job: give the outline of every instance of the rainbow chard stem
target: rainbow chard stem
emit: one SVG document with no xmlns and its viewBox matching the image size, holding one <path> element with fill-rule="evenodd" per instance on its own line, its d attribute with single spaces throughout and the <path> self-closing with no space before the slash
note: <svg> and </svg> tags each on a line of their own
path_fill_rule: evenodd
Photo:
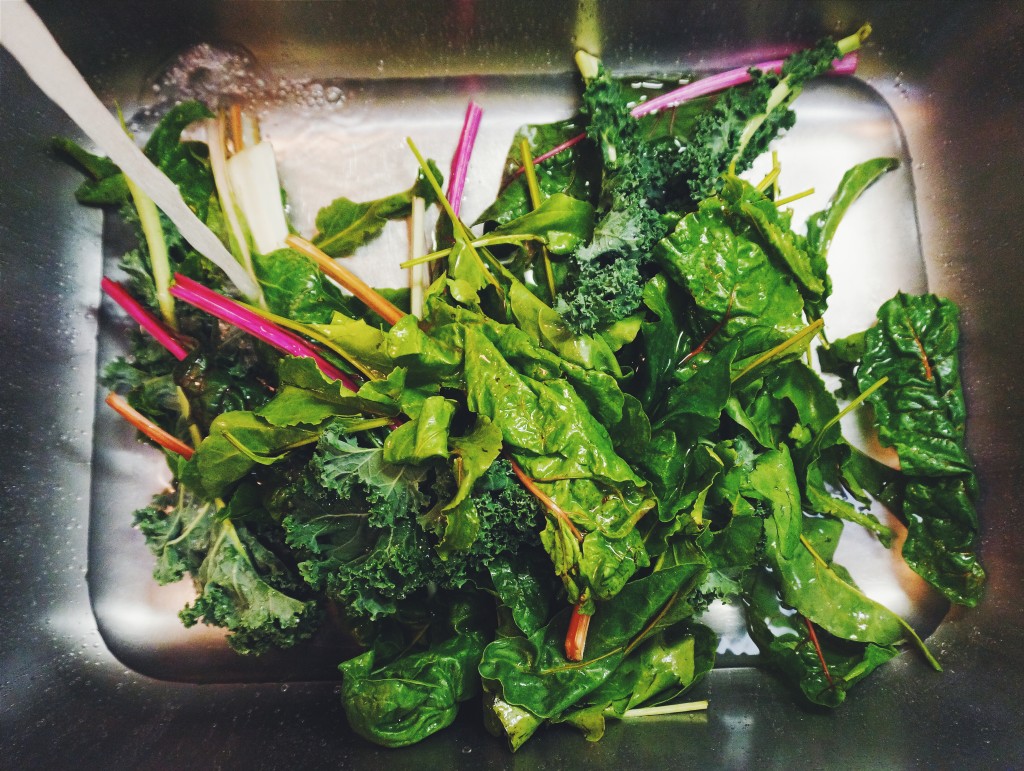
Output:
<svg viewBox="0 0 1024 771">
<path fill-rule="evenodd" d="M 470 161 L 482 116 L 482 108 L 471 100 L 467 107 L 464 122 L 455 153 L 453 157 L 450 178 L 446 196 L 457 216 L 460 211 L 462 198 Z"/>
<path fill-rule="evenodd" d="M 636 118 L 666 109 L 670 109 L 697 98 L 713 94 L 751 81 L 750 69 L 754 69 L 764 72 L 780 73 L 785 59 L 775 59 L 737 68 L 703 78 L 640 104 L 631 110 L 631 115 Z M 858 66 L 858 54 L 854 51 L 833 62 L 829 75 L 838 76 L 853 74 Z"/>
<path fill-rule="evenodd" d="M 298 357 L 312 358 L 325 376 L 341 382 L 349 390 L 356 391 L 358 387 L 353 380 L 321 356 L 311 345 L 294 333 L 282 329 L 230 299 L 219 294 L 180 274 L 175 274 L 171 292 L 175 297 L 228 323 L 237 327 L 286 354 Z"/>
<path fill-rule="evenodd" d="M 183 442 L 160 427 L 152 421 L 131 407 L 123 397 L 112 392 L 106 397 L 105 402 L 139 431 L 166 450 L 173 452 L 189 460 L 193 454 L 193 449 Z"/>
<path fill-rule="evenodd" d="M 755 69 L 765 72 L 780 73 L 785 59 L 775 59 L 733 69 L 697 80 L 635 106 L 630 113 L 635 119 L 657 112 L 674 108 L 694 99 L 718 93 L 732 87 L 749 83 L 752 79 L 750 70 Z M 853 74 L 857 69 L 859 62 L 859 53 L 853 50 L 833 62 L 832 68 L 826 74 L 832 76 L 843 76 Z M 572 147 L 585 139 L 587 135 L 583 132 L 569 139 L 535 158 L 533 164 L 539 164 Z M 520 166 L 512 175 L 516 177 L 525 172 L 525 166 Z"/>
<path fill-rule="evenodd" d="M 185 359 L 188 353 L 171 330 L 133 298 L 120 283 L 104 277 L 101 282 L 102 290 L 148 332 L 179 361 Z"/>
</svg>

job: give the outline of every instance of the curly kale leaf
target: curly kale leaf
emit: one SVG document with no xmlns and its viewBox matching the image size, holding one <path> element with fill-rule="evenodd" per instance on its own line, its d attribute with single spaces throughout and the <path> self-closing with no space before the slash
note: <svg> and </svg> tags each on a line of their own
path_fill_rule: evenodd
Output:
<svg viewBox="0 0 1024 771">
<path fill-rule="evenodd" d="M 145 537 L 147 545 L 157 558 L 153 576 L 162 584 L 180 580 L 187 574 L 191 574 L 197 593 L 197 599 L 181 611 L 180 616 L 186 627 L 200 622 L 224 628 L 230 632 L 228 643 L 239 653 L 260 654 L 273 647 L 288 647 L 312 634 L 319 622 L 319 610 L 293 566 L 279 557 L 271 547 L 275 546 L 276 530 L 267 528 L 266 512 L 258 503 L 254 488 L 241 488 L 227 506 L 218 513 L 213 504 L 202 502 L 182 487 L 178 491 L 157 496 L 150 505 L 134 513 L 135 524 Z"/>
<path fill-rule="evenodd" d="M 319 623 L 320 615 L 317 602 L 302 598 L 301 590 L 295 591 L 298 583 L 281 560 L 246 528 L 236 526 L 227 518 L 212 524 L 209 530 L 209 545 L 203 561 L 192 575 L 198 592 L 196 600 L 179 614 L 184 626 L 189 627 L 201 622 L 227 629 L 230 633 L 227 639 L 233 649 L 242 654 L 261 654 L 273 647 L 288 647 L 312 635 Z"/>
<path fill-rule="evenodd" d="M 385 527 L 404 515 L 421 510 L 428 501 L 419 487 L 426 473 L 422 467 L 387 463 L 384 459 L 384 449 L 379 447 L 364 448 L 345 436 L 343 426 L 337 423 L 328 427 L 321 436 L 314 462 L 320 483 L 343 499 L 350 497 L 355 483 L 361 484 L 370 507 L 370 524 L 376 527 Z"/>
<path fill-rule="evenodd" d="M 842 52 L 832 39 L 824 39 L 814 47 L 791 55 L 784 64 L 781 75 L 751 70 L 753 81 L 748 87 L 730 89 L 699 119 L 684 153 L 684 161 L 693 200 L 698 201 L 716 193 L 721 188 L 721 175 L 728 171 L 737 174 L 749 168 L 757 157 L 763 153 L 774 138 L 794 124 L 795 116 L 790 107 L 807 81 L 826 71 Z"/>
<path fill-rule="evenodd" d="M 589 118 L 588 137 L 599 145 L 605 162 L 599 206 L 600 218 L 595 228 L 593 239 L 575 254 L 574 281 L 558 307 L 575 331 L 591 332 L 633 314 L 640 308 L 643 282 L 653 245 L 667 234 L 672 220 L 663 218 L 663 213 L 679 205 L 677 180 L 683 169 L 682 145 L 671 136 L 649 141 L 642 125 L 629 114 L 631 93 L 602 66 L 598 65 L 596 77 L 590 79 L 583 95 L 582 113 Z"/>
<path fill-rule="evenodd" d="M 450 589 L 484 581 L 486 565 L 498 555 L 514 553 L 525 544 L 537 546 L 541 515 L 540 506 L 514 479 L 507 461 L 497 461 L 477 483 L 470 499 L 480 522 L 477 536 L 469 550 L 438 554 L 438 536 L 424 527 L 431 519 L 428 513 L 450 501 L 457 490 L 454 478 L 442 463 L 429 473 L 422 470 L 406 473 L 415 467 L 383 464 L 380 448 L 362 448 L 330 427 L 309 466 L 274 496 L 271 506 L 284 525 L 287 544 L 300 555 L 299 571 L 310 586 L 343 604 L 350 616 L 377 619 L 396 614 L 410 598 L 424 598 L 429 585 Z"/>
<path fill-rule="evenodd" d="M 213 504 L 203 502 L 179 488 L 177 492 L 160 494 L 154 498 L 150 505 L 136 511 L 133 517 L 134 525 L 144 535 L 148 548 L 158 558 L 152 575 L 161 584 L 172 583 L 182 579 L 187 572 L 197 571 L 203 560 L 209 541 L 209 533 L 213 520 Z"/>
</svg>

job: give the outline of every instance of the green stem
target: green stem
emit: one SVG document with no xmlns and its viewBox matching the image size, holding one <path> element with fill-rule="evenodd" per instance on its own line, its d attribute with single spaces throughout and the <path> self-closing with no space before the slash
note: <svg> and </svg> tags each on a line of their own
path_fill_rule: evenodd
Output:
<svg viewBox="0 0 1024 771">
<path fill-rule="evenodd" d="M 825 424 L 814 440 L 811 446 L 811 456 L 813 457 L 822 438 L 828 430 L 856 408 L 888 381 L 888 377 L 884 376 L 877 381 L 856 397 L 834 417 Z"/>
<path fill-rule="evenodd" d="M 543 243 L 545 239 L 541 236 L 536 234 L 512 234 L 499 236 L 485 236 L 468 242 L 475 248 L 509 244 L 520 244 L 531 241 L 539 241 Z M 429 253 L 400 263 L 400 268 L 408 268 L 447 257 L 453 249 L 450 247 L 445 249 Z"/>
<path fill-rule="evenodd" d="M 912 641 L 935 671 L 942 671 L 942 667 L 913 628 L 901 617 L 896 616 L 898 622 L 908 633 Z M 800 539 L 801 542 L 811 555 L 814 560 L 826 570 L 832 570 L 831 566 L 820 556 L 812 546 L 807 538 L 801 534 Z M 872 602 L 865 594 L 855 587 L 851 586 L 853 590 L 867 601 Z"/>
<path fill-rule="evenodd" d="M 532 207 L 535 211 L 541 204 L 541 194 L 535 168 L 528 141 L 524 137 L 520 144 L 522 164 L 524 169 Z M 552 305 L 556 298 L 555 282 L 549 254 L 545 246 L 541 246 L 542 262 Z"/>
<path fill-rule="evenodd" d="M 481 266 L 489 283 L 494 287 L 500 297 L 504 297 L 504 292 L 492 274 L 483 264 L 483 260 L 473 245 L 472 235 L 466 226 L 461 221 L 444 194 L 439 183 L 422 155 L 411 138 L 407 138 L 407 142 L 418 162 L 425 177 L 451 220 L 456 240 L 463 240 L 472 254 L 481 262 Z M 492 265 L 497 262 L 485 252 L 488 260 Z"/>
<path fill-rule="evenodd" d="M 177 326 L 173 298 L 170 292 L 171 274 L 169 254 L 163 231 L 157 206 L 131 179 L 125 176 L 126 182 L 136 208 L 150 257 L 150 267 L 154 282 L 159 307 L 164 321 L 173 329 L 177 330 Z"/>
<path fill-rule="evenodd" d="M 760 356 L 730 380 L 734 384 L 764 364 L 787 353 L 790 349 L 807 342 L 823 328 L 823 321 L 818 319 L 807 326 L 782 343 L 774 347 Z"/>
</svg>

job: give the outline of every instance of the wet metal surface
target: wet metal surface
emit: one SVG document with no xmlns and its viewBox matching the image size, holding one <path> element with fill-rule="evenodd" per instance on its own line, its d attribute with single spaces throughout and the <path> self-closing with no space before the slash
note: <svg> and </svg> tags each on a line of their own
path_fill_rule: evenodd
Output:
<svg viewBox="0 0 1024 771">
<path fill-rule="evenodd" d="M 844 168 L 870 155 L 898 153 L 905 165 L 870 191 L 845 221 L 833 252 L 839 314 L 828 318 L 836 336 L 860 327 L 893 288 L 929 288 L 961 303 L 969 443 L 982 485 L 983 558 L 991 584 L 978 609 L 952 611 L 910 589 L 884 599 L 923 627 L 946 672 L 937 676 L 909 651 L 870 679 L 835 714 L 806 711 L 769 675 L 741 666 L 713 673 L 693 696 L 712 701 L 708 714 L 616 726 L 595 746 L 564 729 L 539 733 L 514 759 L 479 727 L 478 704 L 468 703 L 455 728 L 406 751 L 383 751 L 349 735 L 333 683 L 305 679 L 327 677 L 339 653 L 325 640 L 301 661 L 248 662 L 226 651 L 216 634 L 181 630 L 173 613 L 188 598 L 187 586 L 155 588 L 149 555 L 127 520 L 158 484 L 160 459 L 139 453 L 129 433 L 95 407 L 96 363 L 113 355 L 116 327 L 101 311 L 98 284 L 105 258 L 102 215 L 72 202 L 79 175 L 49 154 L 47 137 L 77 132 L 33 87 L 5 52 L 0 56 L 0 437 L 4 442 L 0 474 L 0 690 L 0 746 L 10 767 L 421 767 L 680 767 L 823 767 L 1016 766 L 1024 761 L 1017 716 L 1022 698 L 1022 542 L 1018 494 L 1024 419 L 1019 408 L 1024 360 L 1014 333 L 1022 322 L 1024 211 L 1017 193 L 1024 166 L 1019 116 L 1024 112 L 1024 14 L 1016 3 L 603 3 L 545 5 L 544 23 L 530 24 L 532 3 L 513 14 L 508 3 L 365 3 L 355 19 L 351 3 L 161 3 L 128 14 L 129 3 L 36 3 L 65 49 L 108 104 L 116 99 L 132 111 L 155 100 L 150 86 L 174 55 L 202 41 L 245 45 L 259 63 L 285 78 L 358 85 L 343 104 L 300 126 L 284 111 L 266 116 L 268 131 L 281 139 L 284 183 L 296 196 L 295 222 L 308 230 L 309 211 L 364 174 L 361 157 L 341 156 L 347 173 L 309 172 L 310 149 L 358 143 L 395 149 L 409 132 L 445 164 L 469 93 L 484 103 L 493 133 L 481 147 L 493 159 L 502 155 L 515 125 L 571 110 L 573 40 L 598 40 L 612 68 L 637 72 L 723 67 L 871 20 L 876 27 L 856 84 L 825 83 L 801 97 L 799 126 L 781 146 L 784 184 L 794 192 L 815 184 L 823 202 Z M 483 177 L 466 207 L 482 204 L 497 180 Z M 392 181 L 412 174 L 404 166 L 386 170 Z M 364 109 L 378 124 L 346 119 Z M 422 117 L 422 126 L 403 126 L 410 111 Z M 196 685 L 181 681 L 235 681 L 234 685 Z M 785 152 L 800 139 L 801 154 Z"/>
</svg>

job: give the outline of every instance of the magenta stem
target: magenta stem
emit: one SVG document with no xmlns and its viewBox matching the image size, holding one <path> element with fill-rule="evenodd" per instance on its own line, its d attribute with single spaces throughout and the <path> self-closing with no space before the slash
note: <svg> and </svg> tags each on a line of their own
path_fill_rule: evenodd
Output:
<svg viewBox="0 0 1024 771">
<path fill-rule="evenodd" d="M 102 290 L 148 332 L 159 343 L 180 361 L 187 357 L 188 352 L 181 344 L 171 330 L 133 298 L 120 283 L 104 277 L 101 282 Z"/>
<path fill-rule="evenodd" d="M 745 67 L 738 68 L 706 77 L 654 98 L 638 105 L 631 110 L 631 115 L 636 119 L 652 113 L 673 108 L 693 99 L 719 92 L 728 88 L 752 81 L 749 71 L 751 68 L 780 73 L 785 59 L 776 59 Z M 826 74 L 834 76 L 849 75 L 856 71 L 859 59 L 858 52 L 855 51 L 833 62 L 832 67 Z M 535 165 L 555 156 L 586 138 L 586 133 L 581 133 L 534 158 Z M 520 166 L 513 174 L 513 178 L 525 173 L 524 167 Z"/>
<path fill-rule="evenodd" d="M 669 109 L 696 98 L 712 94 L 734 86 L 752 81 L 749 70 L 756 69 L 765 72 L 780 73 L 785 59 L 776 59 L 719 73 L 688 84 L 638 105 L 631 110 L 631 115 L 637 118 L 665 109 Z M 848 75 L 856 70 L 858 63 L 858 52 L 853 52 L 839 59 L 835 60 L 828 74 L 833 75 Z"/>
<path fill-rule="evenodd" d="M 176 272 L 170 291 L 173 296 L 241 329 L 286 354 L 298 357 L 312 358 L 325 376 L 339 381 L 350 390 L 355 391 L 359 388 L 352 379 L 324 358 L 309 344 L 297 335 L 281 328 L 231 300 Z"/>
<path fill-rule="evenodd" d="M 587 135 L 585 132 L 573 137 L 547 151 L 533 159 L 534 165 L 549 159 L 574 146 L 585 139 Z M 521 166 L 514 172 L 513 177 L 517 177 L 525 172 L 525 167 Z"/>
<path fill-rule="evenodd" d="M 471 100 L 467 107 L 464 122 L 455 153 L 453 157 L 449 182 L 446 196 L 457 216 L 459 213 L 471 155 L 473 150 L 482 116 L 482 108 Z"/>
</svg>

